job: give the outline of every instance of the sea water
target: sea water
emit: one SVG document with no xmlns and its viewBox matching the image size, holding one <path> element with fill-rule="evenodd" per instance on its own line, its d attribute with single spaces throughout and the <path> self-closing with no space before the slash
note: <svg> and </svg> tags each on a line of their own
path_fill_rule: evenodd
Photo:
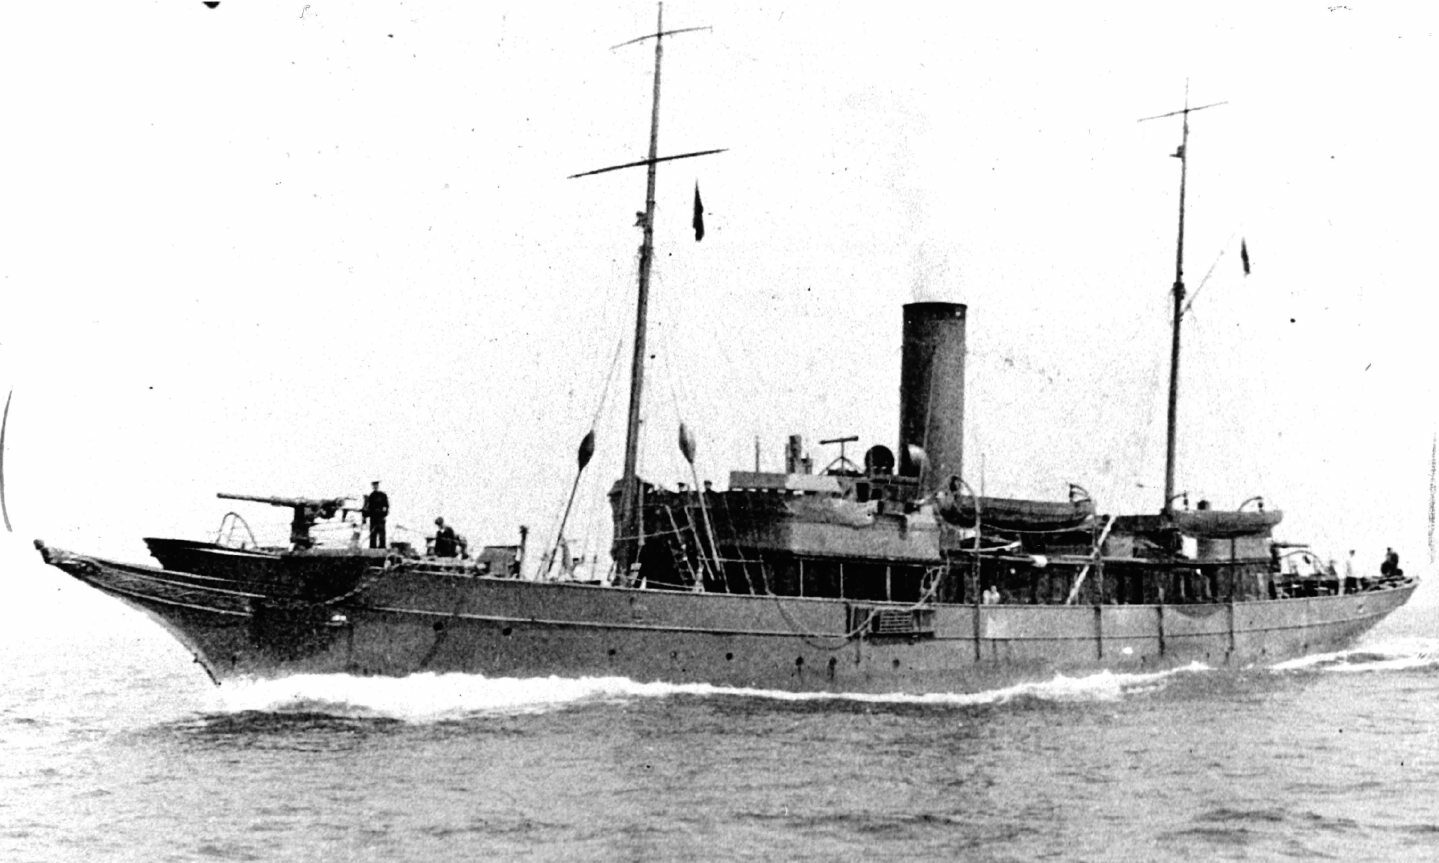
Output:
<svg viewBox="0 0 1439 863">
<path fill-rule="evenodd" d="M 1259 860 L 1439 860 L 1439 617 L 1433 584 L 1349 651 L 1238 670 L 1195 666 L 1159 674 L 1064 677 L 978 694 L 820 696 L 603 678 L 522 680 L 446 674 L 390 679 L 314 676 L 215 687 L 184 650 L 147 618 L 28 561 L 7 567 L 4 581 L 43 586 L 0 611 L 0 861 L 668 859 Z"/>
</svg>

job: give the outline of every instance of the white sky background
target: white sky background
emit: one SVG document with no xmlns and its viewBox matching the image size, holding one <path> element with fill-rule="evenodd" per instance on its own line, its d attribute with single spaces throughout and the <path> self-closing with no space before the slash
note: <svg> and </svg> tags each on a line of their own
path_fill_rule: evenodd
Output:
<svg viewBox="0 0 1439 863">
<path fill-rule="evenodd" d="M 896 445 L 901 304 L 922 298 L 970 304 L 966 466 L 995 495 L 1062 498 L 1067 480 L 1088 486 L 1104 511 L 1157 511 L 1161 500 L 1179 121 L 1134 122 L 1184 105 L 1230 101 L 1192 117 L 1187 278 L 1191 295 L 1214 265 L 1185 325 L 1178 486 L 1227 508 L 1256 493 L 1287 513 L 1281 535 L 1374 562 L 1389 543 L 1417 565 L 1425 556 L 1431 435 L 1438 415 L 1429 346 L 1433 315 L 1435 12 L 1420 5 L 1071 4 L 666 4 L 666 27 L 714 26 L 666 41 L 660 152 L 729 147 L 729 153 L 661 166 L 644 474 L 667 483 L 687 479 L 674 443 L 678 417 L 695 429 L 703 478 L 751 467 L 756 434 L 768 469 L 778 469 L 785 434 L 804 433 L 821 465 L 819 438 L 858 433 L 862 443 Z M 476 543 L 513 542 L 522 522 L 547 546 L 574 476 L 574 450 L 596 411 L 617 340 L 630 337 L 642 169 L 568 181 L 567 175 L 645 156 L 653 49 L 608 47 L 652 30 L 653 4 L 255 3 L 156 3 L 11 4 L 0 32 L 0 105 L 7 129 L 0 162 L 0 386 L 15 388 L 5 466 L 15 554 L 32 538 L 144 561 L 143 535 L 206 537 L 229 507 L 213 494 L 360 495 L 376 477 L 392 497 L 392 524 L 426 528 L 441 513 Z M 603 494 L 620 472 L 628 344 L 624 345 L 571 531 L 603 551 L 611 529 Z M 706 200 L 708 236 L 696 245 L 688 227 L 695 180 Z M 240 506 L 283 538 L 284 510 Z M 1243 278 L 1237 253 L 1247 237 L 1255 272 Z"/>
</svg>

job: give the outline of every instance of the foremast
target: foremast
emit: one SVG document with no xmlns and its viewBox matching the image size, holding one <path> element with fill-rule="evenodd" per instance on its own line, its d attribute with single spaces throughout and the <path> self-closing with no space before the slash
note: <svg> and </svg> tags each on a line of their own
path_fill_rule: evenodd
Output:
<svg viewBox="0 0 1439 863">
<path fill-rule="evenodd" d="M 662 157 L 658 157 L 658 136 L 663 37 L 686 32 L 711 29 L 707 27 L 691 27 L 665 31 L 663 25 L 663 4 L 658 2 L 656 32 L 613 46 L 617 48 L 654 39 L 655 51 L 648 157 L 642 161 L 626 163 L 577 174 L 573 178 L 643 165 L 647 168 L 646 203 L 639 224 L 642 230 L 642 241 L 639 252 L 638 282 L 635 331 L 631 370 L 630 395 L 627 417 L 624 467 L 621 482 L 621 503 L 612 555 L 617 570 L 625 579 L 638 554 L 640 515 L 638 452 L 643 398 L 649 286 L 653 256 L 654 217 L 656 206 L 656 166 L 660 162 L 718 153 L 722 148 Z"/>
<path fill-rule="evenodd" d="M 653 237 L 661 72 L 663 49 L 663 4 L 659 2 L 657 16 L 651 121 L 647 162 L 646 202 L 642 220 L 642 241 L 639 253 L 637 301 L 624 460 L 622 477 L 621 519 L 617 527 L 617 545 L 623 559 L 616 558 L 615 563 L 621 574 L 627 573 L 633 562 L 635 543 L 631 538 L 638 536 L 639 512 L 638 450 L 644 378 L 644 365 L 646 346 L 648 297 L 653 253 Z"/>
</svg>

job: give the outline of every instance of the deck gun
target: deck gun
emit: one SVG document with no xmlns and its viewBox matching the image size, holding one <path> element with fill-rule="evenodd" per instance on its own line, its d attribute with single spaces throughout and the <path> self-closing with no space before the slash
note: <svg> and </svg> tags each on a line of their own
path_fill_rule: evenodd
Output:
<svg viewBox="0 0 1439 863">
<path fill-rule="evenodd" d="M 311 529 L 319 519 L 329 519 L 340 513 L 350 511 L 345 505 L 351 498 L 344 497 L 317 499 L 294 497 L 272 497 L 218 493 L 217 497 L 223 499 L 248 501 L 292 508 L 294 514 L 291 523 L 290 541 L 294 549 L 306 549 L 314 546 L 314 541 L 310 534 Z"/>
</svg>

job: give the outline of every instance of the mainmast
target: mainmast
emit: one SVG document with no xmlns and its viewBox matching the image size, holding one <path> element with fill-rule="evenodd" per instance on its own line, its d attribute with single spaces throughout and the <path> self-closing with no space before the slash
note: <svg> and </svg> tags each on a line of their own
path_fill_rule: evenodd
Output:
<svg viewBox="0 0 1439 863">
<path fill-rule="evenodd" d="M 631 371 L 630 397 L 627 418 L 625 456 L 621 486 L 621 505 L 614 552 L 615 564 L 622 574 L 627 573 L 636 556 L 636 538 L 639 533 L 639 483 L 637 466 L 643 392 L 649 286 L 653 256 L 653 234 L 655 209 L 656 165 L 660 162 L 724 152 L 721 148 L 663 157 L 658 157 L 658 130 L 663 37 L 680 33 L 711 29 L 707 27 L 694 27 L 665 31 L 663 27 L 663 3 L 658 3 L 656 32 L 613 46 L 617 48 L 653 39 L 655 44 L 652 103 L 648 156 L 645 160 L 617 165 L 574 175 L 570 178 L 592 175 L 642 165 L 647 167 L 646 202 L 639 224 L 642 229 L 642 242 L 640 247 L 635 332 Z"/>
<path fill-rule="evenodd" d="M 1173 501 L 1176 496 L 1174 489 L 1177 435 L 1177 412 L 1181 327 L 1185 289 L 1183 278 L 1185 207 L 1189 124 L 1188 117 L 1191 112 L 1221 105 L 1226 102 L 1213 103 L 1192 108 L 1188 104 L 1188 94 L 1186 85 L 1186 104 L 1182 110 L 1145 118 L 1139 122 L 1179 115 L 1183 117 L 1181 144 L 1172 156 L 1178 158 L 1181 164 L 1175 270 L 1175 278 L 1172 289 L 1173 303 L 1171 355 L 1167 418 L 1164 500 L 1161 512 L 1166 515 L 1172 512 Z"/>
</svg>

